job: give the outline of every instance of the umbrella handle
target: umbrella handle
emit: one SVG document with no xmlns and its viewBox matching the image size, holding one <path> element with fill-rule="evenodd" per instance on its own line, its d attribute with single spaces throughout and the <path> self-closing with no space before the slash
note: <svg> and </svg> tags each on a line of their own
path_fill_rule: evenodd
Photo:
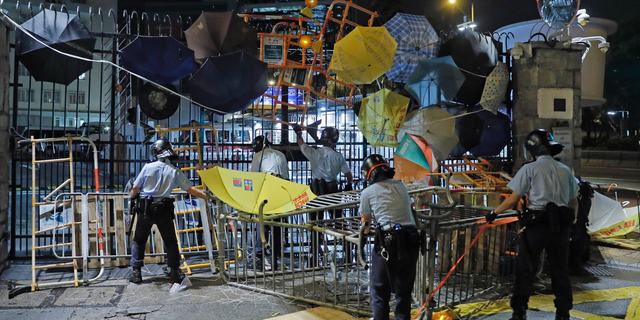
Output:
<svg viewBox="0 0 640 320">
<path fill-rule="evenodd" d="M 263 248 L 266 250 L 270 249 L 270 245 L 267 243 L 266 238 L 264 232 L 264 228 L 263 219 L 264 215 L 263 211 L 264 207 L 268 202 L 266 199 L 260 204 L 258 217 L 259 225 L 259 230 Z"/>
</svg>

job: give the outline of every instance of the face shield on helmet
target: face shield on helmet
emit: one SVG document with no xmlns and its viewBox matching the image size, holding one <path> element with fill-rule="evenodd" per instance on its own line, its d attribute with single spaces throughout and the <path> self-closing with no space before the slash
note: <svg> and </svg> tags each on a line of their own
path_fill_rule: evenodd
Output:
<svg viewBox="0 0 640 320">
<path fill-rule="evenodd" d="M 335 146 L 337 143 L 339 139 L 339 132 L 336 128 L 330 127 L 328 127 L 323 130 L 320 138 L 317 142 L 318 144 L 328 146 Z"/>
<path fill-rule="evenodd" d="M 162 138 L 153 143 L 151 147 L 151 154 L 159 160 L 163 159 L 167 159 L 171 161 L 178 160 L 179 156 L 172 148 L 172 146 L 168 139 Z"/>
<path fill-rule="evenodd" d="M 364 159 L 363 164 L 361 168 L 361 172 L 362 176 L 366 179 L 369 184 L 373 184 L 382 179 L 387 178 L 391 179 L 395 174 L 395 170 L 389 166 L 385 159 L 381 155 L 377 154 L 373 154 Z"/>
<path fill-rule="evenodd" d="M 532 160 L 535 156 L 548 155 L 555 156 L 563 151 L 564 146 L 559 143 L 554 141 L 553 137 L 550 133 L 545 130 L 541 129 L 537 129 L 529 133 L 525 139 L 524 143 L 525 151 L 525 158 Z"/>
<path fill-rule="evenodd" d="M 270 141 L 263 136 L 258 136 L 253 140 L 252 147 L 253 151 L 257 153 L 261 151 L 266 147 L 270 145 Z"/>
</svg>

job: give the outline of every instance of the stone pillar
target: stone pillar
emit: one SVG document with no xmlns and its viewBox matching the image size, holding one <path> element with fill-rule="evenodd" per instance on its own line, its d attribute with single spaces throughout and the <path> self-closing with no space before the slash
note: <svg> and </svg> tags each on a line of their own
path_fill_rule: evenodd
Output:
<svg viewBox="0 0 640 320">
<path fill-rule="evenodd" d="M 576 175 L 580 175 L 580 163 L 582 138 L 581 131 L 581 70 L 584 45 L 572 45 L 566 48 L 562 43 L 558 43 L 553 48 L 544 42 L 533 42 L 521 46 L 522 54 L 519 59 L 514 59 L 513 74 L 514 101 L 513 108 L 513 143 L 514 173 L 526 162 L 523 142 L 527 134 L 535 129 L 544 129 L 552 133 L 554 127 L 565 127 L 573 133 L 572 144 L 569 148 L 571 156 L 562 162 L 573 168 Z M 573 100 L 573 119 L 546 118 L 541 117 L 538 109 L 539 89 L 565 89 Z M 553 112 L 553 104 L 550 108 Z M 513 48 L 510 53 L 514 54 Z"/>
<path fill-rule="evenodd" d="M 9 236 L 8 229 L 9 191 L 10 169 L 9 163 L 11 156 L 9 141 L 10 137 L 8 130 L 10 126 L 10 118 L 9 113 L 10 109 L 9 98 L 10 61 L 9 56 L 10 49 L 9 44 L 9 31 L 4 23 L 0 23 L 0 274 L 8 265 L 8 248 Z"/>
</svg>

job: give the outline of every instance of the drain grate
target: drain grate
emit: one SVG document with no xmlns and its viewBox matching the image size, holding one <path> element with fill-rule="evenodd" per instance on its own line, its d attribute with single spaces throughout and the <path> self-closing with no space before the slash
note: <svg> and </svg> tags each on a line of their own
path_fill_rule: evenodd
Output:
<svg viewBox="0 0 640 320">
<path fill-rule="evenodd" d="M 612 277 L 613 275 L 609 270 L 607 267 L 597 266 L 585 266 L 585 269 L 591 273 L 596 276 L 603 276 Z"/>
</svg>

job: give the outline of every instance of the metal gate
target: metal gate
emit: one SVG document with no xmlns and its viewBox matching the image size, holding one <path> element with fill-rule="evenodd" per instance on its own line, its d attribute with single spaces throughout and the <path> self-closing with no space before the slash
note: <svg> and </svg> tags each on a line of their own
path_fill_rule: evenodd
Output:
<svg viewBox="0 0 640 320">
<path fill-rule="evenodd" d="M 295 142 L 295 134 L 284 125 L 260 118 L 257 111 L 260 101 L 243 113 L 221 115 L 212 113 L 184 98 L 180 99 L 180 108 L 171 118 L 159 121 L 148 118 L 138 109 L 138 91 L 144 82 L 111 64 L 94 62 L 92 69 L 67 86 L 34 80 L 16 58 L 14 46 L 14 32 L 11 30 L 11 120 L 12 134 L 16 140 L 34 138 L 53 138 L 65 136 L 84 136 L 93 140 L 99 151 L 98 173 L 101 186 L 94 186 L 93 162 L 86 155 L 86 150 L 71 149 L 63 143 L 49 143 L 36 150 L 40 159 L 53 159 L 68 153 L 74 153 L 74 191 L 86 192 L 98 188 L 106 192 L 121 192 L 150 158 L 147 142 L 156 138 L 154 127 L 172 128 L 208 125 L 216 129 L 219 149 L 213 148 L 213 136 L 201 131 L 199 135 L 205 155 L 201 165 L 206 166 L 220 162 L 223 167 L 240 170 L 249 170 L 251 142 L 256 135 L 264 135 L 274 142 L 274 148 L 279 149 L 287 155 L 292 181 L 305 184 L 311 176 L 309 166 Z M 51 5 L 47 8 L 66 18 L 67 12 L 76 13 L 98 40 L 94 49 L 94 59 L 119 64 L 119 51 L 139 35 L 170 36 L 185 42 L 183 33 L 192 23 L 193 17 L 177 13 L 165 14 L 105 10 L 82 5 L 77 6 Z M 36 237 L 36 244 L 31 244 L 31 199 L 28 192 L 33 188 L 38 196 L 43 197 L 63 182 L 62 178 L 67 172 L 60 164 L 43 162 L 36 167 L 41 177 L 32 186 L 29 180 L 31 152 L 30 148 L 19 148 L 13 155 L 11 162 L 10 199 L 10 259 L 24 259 L 30 256 L 30 247 L 51 245 L 47 237 Z M 337 148 L 345 156 L 352 172 L 358 173 L 363 158 L 374 152 L 392 159 L 393 148 L 371 148 L 356 127 L 356 117 L 353 111 L 341 102 L 352 92 L 338 86 L 326 90 L 329 99 L 316 100 L 314 105 L 306 109 L 305 122 L 323 121 L 321 126 L 334 126 L 342 132 Z M 46 7 L 25 2 L 11 3 L 4 1 L 1 8 L 11 20 L 19 24 L 33 17 Z M 303 114 L 302 110 L 284 105 L 268 115 L 280 121 L 299 122 Z M 184 148 L 196 146 L 195 133 L 167 133 L 170 140 L 177 142 Z M 296 104 L 302 91 L 293 86 L 281 86 L 282 100 Z M 256 21 L 249 19 L 259 30 L 266 24 L 272 27 L 283 20 L 273 19 Z M 185 154 L 179 163 L 182 168 L 198 166 L 197 160 Z M 188 96 L 187 79 L 174 83 L 179 94 Z M 356 103 L 371 90 L 364 87 L 353 94 L 352 103 Z M 190 177 L 195 186 L 201 184 L 196 174 Z M 330 57 L 332 49 L 325 49 L 326 56 Z M 54 254 L 41 249 L 40 255 Z M 67 186 L 58 192 L 70 192 Z M 221 156 L 214 156 L 213 152 L 220 152 Z"/>
</svg>

